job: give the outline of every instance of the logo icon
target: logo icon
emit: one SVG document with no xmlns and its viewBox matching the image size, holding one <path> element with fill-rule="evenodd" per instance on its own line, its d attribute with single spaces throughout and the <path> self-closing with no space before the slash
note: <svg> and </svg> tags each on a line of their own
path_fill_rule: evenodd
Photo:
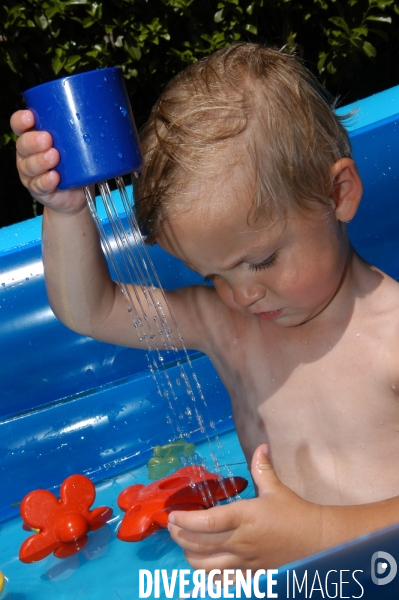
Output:
<svg viewBox="0 0 399 600">
<path fill-rule="evenodd" d="M 371 562 L 371 577 L 374 584 L 379 585 L 385 585 L 389 583 L 393 580 L 397 573 L 397 565 L 396 561 L 392 555 L 386 552 L 382 551 L 377 551 L 372 555 Z"/>
</svg>

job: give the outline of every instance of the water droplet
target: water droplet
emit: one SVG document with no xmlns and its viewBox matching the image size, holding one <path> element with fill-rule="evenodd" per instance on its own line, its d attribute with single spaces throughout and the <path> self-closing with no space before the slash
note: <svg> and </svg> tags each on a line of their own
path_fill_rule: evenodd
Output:
<svg viewBox="0 0 399 600">
<path fill-rule="evenodd" d="M 125 107 L 121 106 L 120 105 L 120 110 L 124 117 L 127 115 L 127 109 Z"/>
<path fill-rule="evenodd" d="M 119 158 L 122 159 L 123 157 L 123 153 L 121 152 L 119 152 L 117 153 Z"/>
<path fill-rule="evenodd" d="M 84 141 L 88 144 L 92 143 L 91 142 L 91 138 L 90 135 L 86 134 L 84 134 L 83 137 Z"/>
<path fill-rule="evenodd" d="M 100 135 L 100 136 L 103 140 L 105 138 L 105 134 L 101 132 Z"/>
<path fill-rule="evenodd" d="M 77 119 L 80 120 L 80 113 L 77 112 L 76 115 Z"/>
<path fill-rule="evenodd" d="M 104 81 L 107 81 L 107 77 L 105 75 L 104 77 Z"/>
</svg>

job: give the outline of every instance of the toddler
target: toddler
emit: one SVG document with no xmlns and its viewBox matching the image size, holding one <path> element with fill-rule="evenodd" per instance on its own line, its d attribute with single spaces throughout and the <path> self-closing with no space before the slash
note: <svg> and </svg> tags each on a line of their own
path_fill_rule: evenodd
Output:
<svg viewBox="0 0 399 600">
<path fill-rule="evenodd" d="M 147 230 L 147 243 L 156 243 L 214 284 L 165 292 L 187 347 L 205 352 L 211 359 L 230 395 L 237 432 L 257 489 L 257 497 L 203 511 L 170 513 L 169 530 L 194 569 L 269 569 L 399 521 L 399 475 L 396 468 L 399 457 L 399 365 L 399 284 L 363 260 L 350 245 L 345 225 L 356 214 L 363 188 L 351 152 L 347 133 L 323 89 L 293 54 L 261 45 L 242 43 L 219 51 L 188 67 L 170 82 L 156 104 L 141 135 L 144 166 L 134 188 L 138 221 Z M 59 191 L 56 166 L 60 157 L 48 132 L 35 132 L 32 112 L 19 110 L 10 120 L 17 135 L 17 162 L 22 182 L 45 207 L 43 221 L 43 256 L 48 297 L 55 315 L 74 331 L 108 342 L 132 347 L 138 344 L 122 294 L 111 279 L 82 190 Z"/>
</svg>

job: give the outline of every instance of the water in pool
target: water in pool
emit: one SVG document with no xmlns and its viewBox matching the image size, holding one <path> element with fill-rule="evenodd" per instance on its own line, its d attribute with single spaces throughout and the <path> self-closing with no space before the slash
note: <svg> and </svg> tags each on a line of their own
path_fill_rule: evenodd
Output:
<svg viewBox="0 0 399 600">
<path fill-rule="evenodd" d="M 96 485 L 96 500 L 93 506 L 111 506 L 114 512 L 110 522 L 100 529 L 89 534 L 89 541 L 81 552 L 66 559 L 58 559 L 51 555 L 37 563 L 25 564 L 18 560 L 19 546 L 30 534 L 23 530 L 21 519 L 14 519 L 1 524 L 0 567 L 6 578 L 5 586 L 1 600 L 76 600 L 134 600 L 139 597 L 139 569 L 146 569 L 152 572 L 156 569 L 166 569 L 171 577 L 172 569 L 189 568 L 182 551 L 172 540 L 167 530 L 161 530 L 140 542 L 130 543 L 119 541 L 114 534 L 124 513 L 117 506 L 117 497 L 124 488 L 135 483 L 149 484 L 147 465 L 141 465 L 133 469 L 121 473 Z M 222 435 L 224 459 L 228 470 L 221 461 L 221 475 L 227 476 L 229 472 L 250 480 L 250 475 L 235 432 L 231 431 Z M 205 441 L 196 445 L 196 453 L 206 461 L 206 469 L 213 471 L 213 461 L 209 444 Z M 241 498 L 254 497 L 254 489 L 251 480 L 247 489 L 241 493 Z M 178 584 L 176 586 L 174 599 L 179 598 Z M 166 598 L 161 584 L 160 598 Z"/>
</svg>

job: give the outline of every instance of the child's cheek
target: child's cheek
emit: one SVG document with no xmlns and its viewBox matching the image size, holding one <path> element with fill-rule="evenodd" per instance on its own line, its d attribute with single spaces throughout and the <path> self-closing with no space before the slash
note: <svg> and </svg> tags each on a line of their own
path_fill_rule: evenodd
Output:
<svg viewBox="0 0 399 600">
<path fill-rule="evenodd" d="M 308 268 L 304 267 L 300 272 L 295 271 L 280 281 L 279 290 L 279 295 L 287 301 L 300 305 L 316 304 L 320 302 L 324 303 L 327 297 L 328 299 L 336 288 L 331 281 L 331 270 L 328 268 Z"/>
</svg>

